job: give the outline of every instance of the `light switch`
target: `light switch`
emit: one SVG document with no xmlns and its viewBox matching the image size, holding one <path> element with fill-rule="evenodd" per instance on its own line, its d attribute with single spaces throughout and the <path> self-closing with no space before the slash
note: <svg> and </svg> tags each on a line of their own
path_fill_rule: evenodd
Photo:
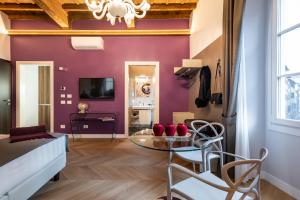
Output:
<svg viewBox="0 0 300 200">
<path fill-rule="evenodd" d="M 60 96 L 61 98 L 65 98 L 67 96 L 65 94 L 61 94 Z"/>
<path fill-rule="evenodd" d="M 89 126 L 87 125 L 83 125 L 83 126 L 84 129 L 88 129 Z"/>
<path fill-rule="evenodd" d="M 72 104 L 72 102 L 73 101 L 69 100 L 68 99 L 67 104 L 71 105 L 69 104 Z"/>
<path fill-rule="evenodd" d="M 60 127 L 61 129 L 65 129 L 66 128 L 65 124 L 61 124 Z"/>
<path fill-rule="evenodd" d="M 61 104 L 66 104 L 66 101 L 65 100 L 61 100 L 60 103 Z"/>
<path fill-rule="evenodd" d="M 67 98 L 71 99 L 72 98 L 72 94 L 67 94 Z"/>
</svg>

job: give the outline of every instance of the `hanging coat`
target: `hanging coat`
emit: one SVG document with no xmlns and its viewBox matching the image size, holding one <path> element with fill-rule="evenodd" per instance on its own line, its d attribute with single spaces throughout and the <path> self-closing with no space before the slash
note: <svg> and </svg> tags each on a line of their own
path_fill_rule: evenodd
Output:
<svg viewBox="0 0 300 200">
<path fill-rule="evenodd" d="M 209 66 L 203 66 L 200 72 L 199 78 L 200 80 L 200 84 L 198 97 L 195 99 L 195 103 L 198 108 L 207 106 L 210 100 L 211 96 L 211 72 Z"/>
</svg>

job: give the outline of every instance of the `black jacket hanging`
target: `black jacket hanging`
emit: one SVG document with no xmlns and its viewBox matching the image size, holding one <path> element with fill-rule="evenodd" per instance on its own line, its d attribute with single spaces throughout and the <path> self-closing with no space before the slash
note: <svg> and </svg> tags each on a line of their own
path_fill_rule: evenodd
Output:
<svg viewBox="0 0 300 200">
<path fill-rule="evenodd" d="M 203 66 L 200 72 L 200 76 L 199 77 L 200 81 L 200 85 L 198 98 L 196 98 L 195 103 L 198 108 L 202 107 L 206 107 L 208 104 L 210 100 L 211 96 L 211 88 L 210 90 L 211 84 L 211 72 L 209 66 Z"/>
</svg>

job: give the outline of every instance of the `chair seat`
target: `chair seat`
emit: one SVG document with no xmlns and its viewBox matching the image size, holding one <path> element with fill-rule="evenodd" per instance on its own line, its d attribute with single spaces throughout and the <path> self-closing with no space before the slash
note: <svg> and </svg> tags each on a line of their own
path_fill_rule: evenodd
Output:
<svg viewBox="0 0 300 200">
<path fill-rule="evenodd" d="M 224 191 L 218 189 L 200 181 L 197 179 L 192 177 L 187 179 L 186 179 L 176 184 L 171 187 L 171 190 L 177 192 L 175 193 L 181 194 L 195 200 L 225 200 L 228 193 Z M 209 172 L 205 172 L 198 175 L 200 176 L 200 177 L 214 183 L 225 187 L 229 187 L 225 182 L 216 176 Z M 239 192 L 235 192 L 234 196 L 233 196 L 232 200 L 239 200 L 243 194 Z M 254 199 L 248 196 L 244 199 L 247 200 L 252 200 Z"/>
<path fill-rule="evenodd" d="M 176 155 L 185 160 L 193 162 L 202 163 L 203 161 L 202 154 L 201 150 L 197 150 L 195 151 L 191 151 L 175 152 Z M 212 159 L 219 158 L 219 155 L 215 154 L 210 154 L 209 157 L 209 159 Z M 181 148 L 177 148 L 175 149 L 179 149 Z M 192 146 L 191 148 L 193 148 Z"/>
</svg>

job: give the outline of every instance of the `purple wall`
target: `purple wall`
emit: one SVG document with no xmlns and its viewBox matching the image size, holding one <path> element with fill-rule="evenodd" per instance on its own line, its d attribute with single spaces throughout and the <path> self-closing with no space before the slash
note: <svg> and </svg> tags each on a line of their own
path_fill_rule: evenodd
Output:
<svg viewBox="0 0 300 200">
<path fill-rule="evenodd" d="M 78 94 L 78 78 L 83 77 L 114 77 L 116 93 L 114 101 L 89 101 L 90 107 L 89 112 L 97 111 L 106 112 L 117 112 L 119 117 L 119 121 L 118 134 L 124 133 L 124 69 L 125 61 L 159 61 L 160 65 L 160 120 L 163 124 L 172 122 L 172 111 L 188 111 L 188 90 L 182 86 L 182 81 L 177 80 L 173 73 L 173 67 L 181 65 L 181 59 L 189 57 L 189 36 L 140 36 L 104 37 L 104 51 L 77 51 L 72 49 L 70 42 L 70 37 L 66 36 L 15 36 L 11 38 L 11 47 L 12 63 L 15 68 L 15 61 L 54 61 L 55 67 L 54 80 L 55 78 L 55 106 L 54 110 L 55 114 L 55 131 L 60 131 L 59 124 L 66 124 L 68 128 L 68 117 L 70 112 L 77 112 Z M 156 29 L 163 28 L 188 28 L 188 20 L 146 20 L 136 24 L 140 29 L 149 28 Z M 12 21 L 12 28 L 18 29 L 51 28 L 56 28 L 56 26 L 49 22 L 23 21 Z M 108 28 L 107 22 L 98 22 L 91 20 L 87 21 L 80 21 L 73 24 L 73 27 L 80 28 L 94 29 L 100 27 Z M 68 89 L 64 93 L 73 95 L 73 105 L 60 105 L 60 94 L 59 87 L 64 84 Z M 59 66 L 68 68 L 68 72 L 62 72 L 57 70 Z"/>
</svg>

